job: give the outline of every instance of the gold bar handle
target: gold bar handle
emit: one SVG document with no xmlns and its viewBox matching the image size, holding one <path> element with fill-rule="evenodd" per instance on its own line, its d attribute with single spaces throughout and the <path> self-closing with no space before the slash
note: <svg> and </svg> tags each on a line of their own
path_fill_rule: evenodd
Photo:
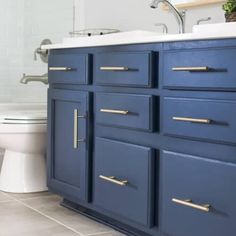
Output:
<svg viewBox="0 0 236 236">
<path fill-rule="evenodd" d="M 49 67 L 49 71 L 72 71 L 72 68 L 68 67 Z"/>
<path fill-rule="evenodd" d="M 117 114 L 124 115 L 128 115 L 129 111 L 127 110 L 120 110 L 106 109 L 100 109 L 100 112 L 106 113 Z"/>
<path fill-rule="evenodd" d="M 192 200 L 182 200 L 174 198 L 172 198 L 172 202 L 182 205 L 192 208 L 200 210 L 205 212 L 209 212 L 210 211 L 210 207 L 211 207 L 209 204 L 199 205 L 192 202 Z"/>
<path fill-rule="evenodd" d="M 209 67 L 205 66 L 201 67 L 173 67 L 172 70 L 175 71 L 182 71 L 197 72 L 207 72 L 211 69 Z"/>
<path fill-rule="evenodd" d="M 125 186 L 129 183 L 128 182 L 127 180 L 118 180 L 114 177 L 116 176 L 111 176 L 107 177 L 109 176 L 99 175 L 99 179 L 100 178 L 106 181 L 116 184 L 120 186 Z"/>
<path fill-rule="evenodd" d="M 100 67 L 100 70 L 103 71 L 127 71 L 130 69 L 127 67 Z"/>
<path fill-rule="evenodd" d="M 194 118 L 182 117 L 172 117 L 172 119 L 176 121 L 189 122 L 196 123 L 205 124 L 209 124 L 213 121 L 212 120 L 208 119 L 198 119 Z"/>
<path fill-rule="evenodd" d="M 77 145 L 81 142 L 85 142 L 85 139 L 79 139 L 78 136 L 79 136 L 78 131 L 78 118 L 86 118 L 86 116 L 80 116 L 79 117 L 78 112 L 79 114 L 78 109 L 74 109 L 74 142 L 73 140 L 74 144 L 74 149 L 78 149 L 79 146 Z"/>
<path fill-rule="evenodd" d="M 78 147 L 78 109 L 74 109 L 74 149 L 77 149 Z"/>
</svg>

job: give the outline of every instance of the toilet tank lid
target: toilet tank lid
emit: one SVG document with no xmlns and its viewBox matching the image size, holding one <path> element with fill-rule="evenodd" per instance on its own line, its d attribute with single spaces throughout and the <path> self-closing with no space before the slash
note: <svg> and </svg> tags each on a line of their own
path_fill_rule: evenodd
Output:
<svg viewBox="0 0 236 236">
<path fill-rule="evenodd" d="M 47 120 L 47 114 L 45 110 L 27 110 L 25 111 L 7 111 L 7 114 L 6 112 L 0 113 L 0 123 L 1 121 L 12 120 Z"/>
</svg>

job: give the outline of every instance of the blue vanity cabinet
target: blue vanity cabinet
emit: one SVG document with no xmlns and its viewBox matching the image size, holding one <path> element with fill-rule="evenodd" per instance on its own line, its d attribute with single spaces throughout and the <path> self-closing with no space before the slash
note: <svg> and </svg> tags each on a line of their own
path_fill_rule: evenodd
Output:
<svg viewBox="0 0 236 236">
<path fill-rule="evenodd" d="M 208 40 L 184 42 L 170 42 L 130 45 L 104 46 L 50 50 L 49 67 L 48 119 L 48 182 L 49 190 L 64 197 L 63 205 L 72 208 L 133 235 L 140 236 L 236 236 L 236 192 L 235 188 L 236 174 L 236 38 L 227 40 Z"/>
<path fill-rule="evenodd" d="M 80 200 L 84 201 L 88 200 L 88 162 L 89 155 L 88 151 L 89 145 L 88 127 L 89 111 L 88 102 L 89 96 L 87 92 L 65 90 L 49 89 L 48 98 L 49 113 L 48 128 L 49 135 L 48 156 L 48 185 L 50 189 L 72 201 L 76 202 Z"/>
<path fill-rule="evenodd" d="M 236 174 L 236 164 L 207 159 L 203 157 L 195 156 L 167 151 L 163 151 L 161 155 L 162 183 L 162 228 L 164 235 L 173 236 L 227 236 L 235 236 L 236 230 L 236 206 L 235 202 L 236 196 L 235 186 Z"/>
</svg>

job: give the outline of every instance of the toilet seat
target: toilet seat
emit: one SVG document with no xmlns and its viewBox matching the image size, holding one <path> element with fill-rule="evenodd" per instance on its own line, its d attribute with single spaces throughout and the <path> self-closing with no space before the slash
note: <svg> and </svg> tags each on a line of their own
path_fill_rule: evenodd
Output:
<svg viewBox="0 0 236 236">
<path fill-rule="evenodd" d="M 47 116 L 45 111 L 16 111 L 18 112 L 13 112 L 6 114 L 0 114 L 0 124 L 47 124 Z"/>
</svg>

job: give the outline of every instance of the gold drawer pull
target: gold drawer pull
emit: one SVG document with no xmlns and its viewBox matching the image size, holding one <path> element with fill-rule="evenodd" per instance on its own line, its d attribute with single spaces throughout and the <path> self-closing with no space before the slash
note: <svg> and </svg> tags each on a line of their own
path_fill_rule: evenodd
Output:
<svg viewBox="0 0 236 236">
<path fill-rule="evenodd" d="M 172 198 L 172 202 L 182 205 L 196 209 L 206 212 L 209 212 L 210 211 L 210 207 L 212 207 L 208 204 L 201 205 L 195 204 L 191 201 L 193 200 L 182 200 L 174 198 Z"/>
<path fill-rule="evenodd" d="M 129 111 L 125 110 L 120 110 L 106 109 L 100 109 L 100 112 L 107 113 L 118 114 L 122 115 L 126 115 L 130 112 Z"/>
<path fill-rule="evenodd" d="M 72 71 L 73 69 L 69 67 L 49 67 L 49 71 Z"/>
<path fill-rule="evenodd" d="M 103 71 L 127 71 L 130 69 L 127 67 L 100 67 L 100 70 Z"/>
<path fill-rule="evenodd" d="M 197 72 L 207 72 L 211 69 L 210 68 L 206 66 L 204 67 L 173 67 L 172 70 L 175 71 L 182 71 Z"/>
<path fill-rule="evenodd" d="M 99 179 L 100 178 L 106 181 L 116 184 L 120 186 L 125 186 L 129 183 L 128 182 L 127 180 L 118 180 L 114 177 L 116 176 L 109 176 L 109 177 L 107 176 L 99 175 Z"/>
<path fill-rule="evenodd" d="M 205 124 L 209 124 L 213 121 L 212 120 L 208 119 L 198 119 L 194 118 L 182 117 L 173 117 L 172 119 L 176 121 L 188 122 L 197 123 Z"/>
<path fill-rule="evenodd" d="M 73 140 L 74 144 L 74 149 L 78 149 L 79 145 L 78 144 L 82 142 L 84 142 L 87 140 L 83 139 L 79 139 L 78 136 L 79 136 L 78 129 L 78 119 L 81 118 L 86 118 L 86 116 L 79 116 L 78 113 L 79 113 L 78 109 L 74 109 L 74 142 Z"/>
</svg>

